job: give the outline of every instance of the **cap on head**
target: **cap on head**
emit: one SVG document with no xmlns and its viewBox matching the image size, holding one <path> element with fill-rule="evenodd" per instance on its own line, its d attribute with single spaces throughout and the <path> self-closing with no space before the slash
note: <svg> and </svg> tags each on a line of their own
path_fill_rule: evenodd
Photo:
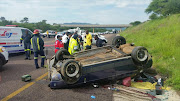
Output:
<svg viewBox="0 0 180 101">
<path fill-rule="evenodd" d="M 96 41 L 98 39 L 98 35 L 95 35 L 94 38 Z"/>
<path fill-rule="evenodd" d="M 62 35 L 57 35 L 57 39 L 58 38 L 62 37 Z"/>
<path fill-rule="evenodd" d="M 37 30 L 36 28 L 33 33 L 34 34 L 38 34 L 39 32 L 38 28 Z"/>
</svg>

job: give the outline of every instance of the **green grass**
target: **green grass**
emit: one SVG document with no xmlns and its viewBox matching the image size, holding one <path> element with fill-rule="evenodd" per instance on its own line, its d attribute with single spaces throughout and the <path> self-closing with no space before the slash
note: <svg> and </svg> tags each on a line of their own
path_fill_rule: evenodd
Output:
<svg viewBox="0 0 180 101">
<path fill-rule="evenodd" d="M 167 84 L 173 87 L 174 89 L 179 90 L 180 90 L 180 44 L 180 14 L 175 14 L 177 15 L 172 15 L 166 18 L 149 21 L 137 26 L 129 28 L 122 33 L 121 32 L 121 36 L 124 36 L 129 43 L 135 43 L 136 46 L 143 46 L 147 48 L 149 52 L 153 57 L 153 68 L 156 68 L 157 71 L 164 76 L 166 76 L 170 78 L 167 80 Z"/>
</svg>

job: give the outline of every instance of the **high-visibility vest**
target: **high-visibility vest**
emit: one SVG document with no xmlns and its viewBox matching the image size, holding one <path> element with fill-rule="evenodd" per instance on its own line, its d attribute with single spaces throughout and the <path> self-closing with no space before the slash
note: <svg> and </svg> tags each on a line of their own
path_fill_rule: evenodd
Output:
<svg viewBox="0 0 180 101">
<path fill-rule="evenodd" d="M 74 52 L 78 52 L 75 50 L 79 49 L 79 47 L 78 43 L 75 39 L 71 37 L 69 43 L 68 52 L 71 54 L 76 53 Z"/>
</svg>

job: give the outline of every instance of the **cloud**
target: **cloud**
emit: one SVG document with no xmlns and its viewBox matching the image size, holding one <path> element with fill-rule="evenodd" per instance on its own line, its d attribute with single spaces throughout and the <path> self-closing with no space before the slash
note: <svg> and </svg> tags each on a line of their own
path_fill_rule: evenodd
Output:
<svg viewBox="0 0 180 101">
<path fill-rule="evenodd" d="M 152 0 L 97 0 L 96 2 L 97 4 L 106 5 L 114 5 L 116 7 L 123 8 L 129 6 L 138 6 L 145 5 L 149 4 Z"/>
<path fill-rule="evenodd" d="M 30 22 L 37 22 L 46 19 L 48 23 L 54 23 L 75 22 L 81 22 L 100 23 L 128 23 L 133 20 L 140 20 L 138 19 L 144 17 L 143 21 L 147 19 L 146 13 L 145 15 L 144 10 L 151 1 L 152 0 L 0 0 L 0 16 L 3 16 L 7 18 L 5 19 L 19 21 L 25 17 L 29 18 Z M 136 19 L 132 17 L 131 19 L 131 16 L 137 16 L 137 19 Z"/>
</svg>

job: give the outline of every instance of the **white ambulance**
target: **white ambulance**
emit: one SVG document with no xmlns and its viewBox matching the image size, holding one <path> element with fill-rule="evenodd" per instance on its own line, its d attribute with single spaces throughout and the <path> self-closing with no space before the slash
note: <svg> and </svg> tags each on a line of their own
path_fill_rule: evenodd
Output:
<svg viewBox="0 0 180 101">
<path fill-rule="evenodd" d="M 9 53 L 13 53 L 24 52 L 24 47 L 23 42 L 21 45 L 20 40 L 20 39 L 22 35 L 22 34 L 26 34 L 26 31 L 28 31 L 28 33 L 32 35 L 33 34 L 32 31 L 28 30 L 30 29 L 19 27 L 14 27 L 0 26 L 0 45 L 1 47 L 5 47 L 8 52 Z"/>
</svg>

